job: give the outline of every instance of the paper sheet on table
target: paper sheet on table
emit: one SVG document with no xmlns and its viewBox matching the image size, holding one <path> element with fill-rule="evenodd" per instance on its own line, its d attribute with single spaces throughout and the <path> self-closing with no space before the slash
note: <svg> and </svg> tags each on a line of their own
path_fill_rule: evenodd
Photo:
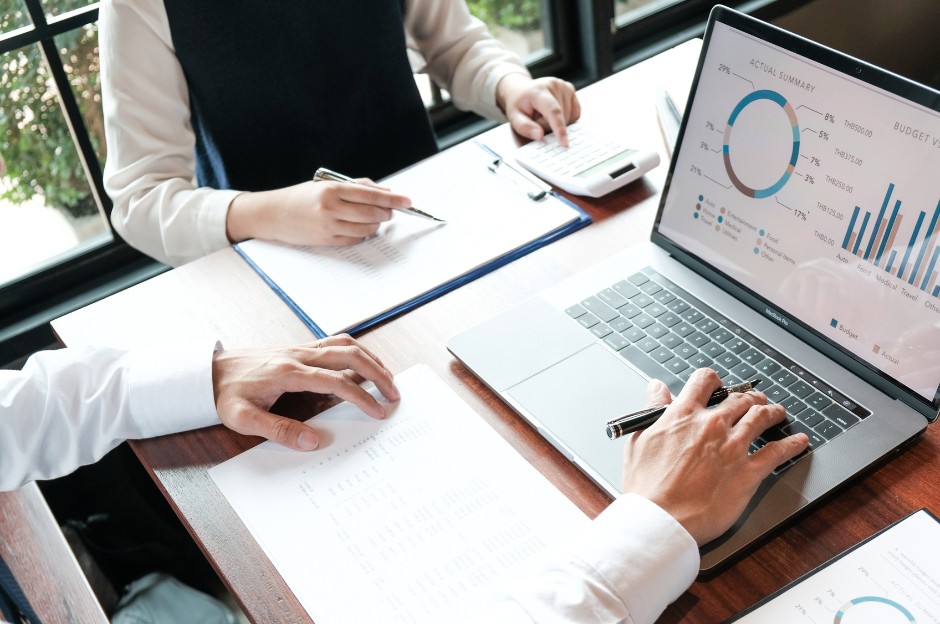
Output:
<svg viewBox="0 0 940 624">
<path fill-rule="evenodd" d="M 536 563 L 547 547 L 566 542 L 589 522 L 587 517 L 520 456 L 426 366 L 417 366 L 395 377 L 403 398 L 386 421 L 375 421 L 347 402 L 324 412 L 311 421 L 321 436 L 321 448 L 310 453 L 294 452 L 269 441 L 209 470 L 211 476 L 312 618 L 319 624 L 358 622 L 447 622 L 471 612 L 500 582 L 507 570 Z"/>
<path fill-rule="evenodd" d="M 735 621 L 750 624 L 895 624 L 940 624 L 940 523 L 924 511 L 919 511 L 804 578 Z"/>
<path fill-rule="evenodd" d="M 474 142 L 463 143 L 385 180 L 381 184 L 410 197 L 416 207 L 448 221 L 443 225 L 396 212 L 393 219 L 381 227 L 379 235 L 351 247 L 302 247 L 257 240 L 239 243 L 238 249 L 297 312 L 322 330 L 323 335 L 332 335 L 350 329 L 475 270 L 566 225 L 582 222 L 583 213 L 553 194 L 537 202 L 526 196 L 532 185 L 503 172 L 495 175 L 488 167 L 494 157 Z"/>
</svg>

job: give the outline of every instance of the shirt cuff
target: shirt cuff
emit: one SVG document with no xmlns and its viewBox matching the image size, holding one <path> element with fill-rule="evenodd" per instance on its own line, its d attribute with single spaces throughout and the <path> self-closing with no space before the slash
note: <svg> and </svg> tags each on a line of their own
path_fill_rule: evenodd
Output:
<svg viewBox="0 0 940 624">
<path fill-rule="evenodd" d="M 516 65 L 513 63 L 505 62 L 493 69 L 487 78 L 484 88 L 485 95 L 477 112 L 483 116 L 503 124 L 507 120 L 506 116 L 497 104 L 496 91 L 500 80 L 510 74 L 521 74 L 531 79 L 531 74 L 524 66 Z"/>
<path fill-rule="evenodd" d="M 597 572 L 620 598 L 635 622 L 652 622 L 691 585 L 697 575 L 700 561 L 698 548 L 693 538 L 673 517 L 651 501 L 634 494 L 625 494 L 615 501 L 595 519 L 591 530 L 585 533 L 575 547 L 573 554 Z"/>
<path fill-rule="evenodd" d="M 132 417 L 139 427 L 142 438 L 153 437 L 212 425 L 221 423 L 216 410 L 212 376 L 212 363 L 213 349 L 206 346 L 199 348 L 164 350 L 145 350 L 134 352 L 130 368 L 128 393 Z"/>
<path fill-rule="evenodd" d="M 227 247 L 231 245 L 227 235 L 226 226 L 227 215 L 230 205 L 236 196 L 242 193 L 242 191 L 232 190 L 214 190 L 206 198 L 205 202 L 197 217 L 197 226 L 196 230 L 200 239 L 200 246 L 209 252 Z"/>
</svg>

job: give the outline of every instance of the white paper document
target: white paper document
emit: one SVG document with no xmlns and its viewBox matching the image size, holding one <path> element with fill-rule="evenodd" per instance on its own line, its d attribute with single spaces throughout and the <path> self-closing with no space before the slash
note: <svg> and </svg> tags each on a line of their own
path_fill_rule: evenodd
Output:
<svg viewBox="0 0 940 624">
<path fill-rule="evenodd" d="M 750 624 L 932 624 L 940 624 L 940 523 L 924 511 L 919 511 L 823 567 L 735 621 Z"/>
<path fill-rule="evenodd" d="M 396 212 L 393 219 L 381 227 L 378 235 L 351 247 L 303 247 L 258 240 L 239 243 L 238 248 L 281 295 L 289 298 L 297 311 L 329 336 L 350 329 L 486 265 L 562 227 L 579 221 L 581 213 L 552 194 L 537 202 L 529 198 L 531 183 L 502 171 L 498 175 L 489 169 L 494 157 L 478 145 L 468 141 L 385 180 L 381 184 L 410 197 L 414 206 L 448 222 L 444 225 Z"/>
<path fill-rule="evenodd" d="M 212 469 L 208 472 L 306 610 L 318 624 L 358 622 L 409 623 L 453 621 L 472 612 L 501 581 L 502 574 L 537 562 L 547 547 L 567 541 L 589 523 L 587 517 L 520 456 L 429 369 L 419 365 L 395 377 L 403 398 L 385 421 L 372 420 L 348 402 L 329 409 L 310 421 L 320 435 L 321 448 L 310 453 L 296 452 L 268 441 Z"/>
</svg>

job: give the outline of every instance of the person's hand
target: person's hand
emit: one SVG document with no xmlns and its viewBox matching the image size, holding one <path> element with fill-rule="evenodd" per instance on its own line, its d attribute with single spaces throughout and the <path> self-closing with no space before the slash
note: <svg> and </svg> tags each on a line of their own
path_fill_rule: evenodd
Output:
<svg viewBox="0 0 940 624">
<path fill-rule="evenodd" d="M 392 209 L 410 207 L 412 202 L 408 197 L 394 193 L 367 180 L 357 180 L 360 184 L 340 182 L 311 181 L 272 191 L 238 194 L 230 205 L 226 220 L 227 233 L 231 241 L 237 242 L 251 238 L 259 238 L 301 245 L 341 246 L 354 244 L 375 234 L 382 223 L 392 218 Z"/>
<path fill-rule="evenodd" d="M 300 346 L 260 350 L 218 350 L 213 355 L 212 374 L 217 411 L 224 425 L 241 434 L 261 436 L 297 450 L 313 450 L 320 443 L 314 430 L 302 422 L 272 414 L 268 411 L 281 395 L 287 392 L 310 392 L 335 395 L 358 406 L 367 415 L 379 419 L 386 417 L 385 408 L 358 384 L 365 380 L 373 381 L 384 397 L 391 401 L 398 401 L 400 396 L 390 373 L 378 359 L 348 335 L 338 335 Z"/>
<path fill-rule="evenodd" d="M 552 77 L 533 79 L 519 73 L 507 75 L 501 79 L 497 87 L 497 103 L 508 119 L 512 128 L 521 136 L 534 140 L 542 139 L 547 131 L 553 131 L 562 146 L 568 146 L 566 125 L 580 118 L 581 109 L 574 87 L 571 83 Z"/>
<path fill-rule="evenodd" d="M 781 405 L 768 405 L 765 396 L 760 392 L 735 393 L 713 408 L 705 408 L 708 397 L 722 385 L 717 373 L 708 368 L 695 371 L 677 398 L 670 404 L 670 394 L 664 383 L 655 380 L 650 383 L 648 401 L 650 406 L 669 404 L 665 413 L 653 426 L 630 436 L 624 450 L 623 491 L 638 494 L 657 504 L 676 519 L 701 546 L 725 532 L 741 514 L 760 483 L 774 468 L 802 452 L 808 445 L 806 434 L 797 434 L 768 444 L 753 454 L 748 454 L 750 443 L 767 428 L 781 421 L 786 413 Z"/>
</svg>

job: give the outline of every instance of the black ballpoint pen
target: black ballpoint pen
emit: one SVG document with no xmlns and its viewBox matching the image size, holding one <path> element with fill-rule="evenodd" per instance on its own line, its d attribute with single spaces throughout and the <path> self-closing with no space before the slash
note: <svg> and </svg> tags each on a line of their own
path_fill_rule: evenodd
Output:
<svg viewBox="0 0 940 624">
<path fill-rule="evenodd" d="M 619 417 L 608 422 L 606 428 L 607 434 L 610 439 L 615 439 L 627 434 L 649 427 L 659 419 L 666 410 L 668 406 L 663 405 L 642 410 Z M 730 394 L 750 391 L 760 383 L 760 378 L 752 381 L 730 386 L 723 387 L 715 391 L 706 402 L 706 406 L 713 406 L 721 402 Z"/>
</svg>

